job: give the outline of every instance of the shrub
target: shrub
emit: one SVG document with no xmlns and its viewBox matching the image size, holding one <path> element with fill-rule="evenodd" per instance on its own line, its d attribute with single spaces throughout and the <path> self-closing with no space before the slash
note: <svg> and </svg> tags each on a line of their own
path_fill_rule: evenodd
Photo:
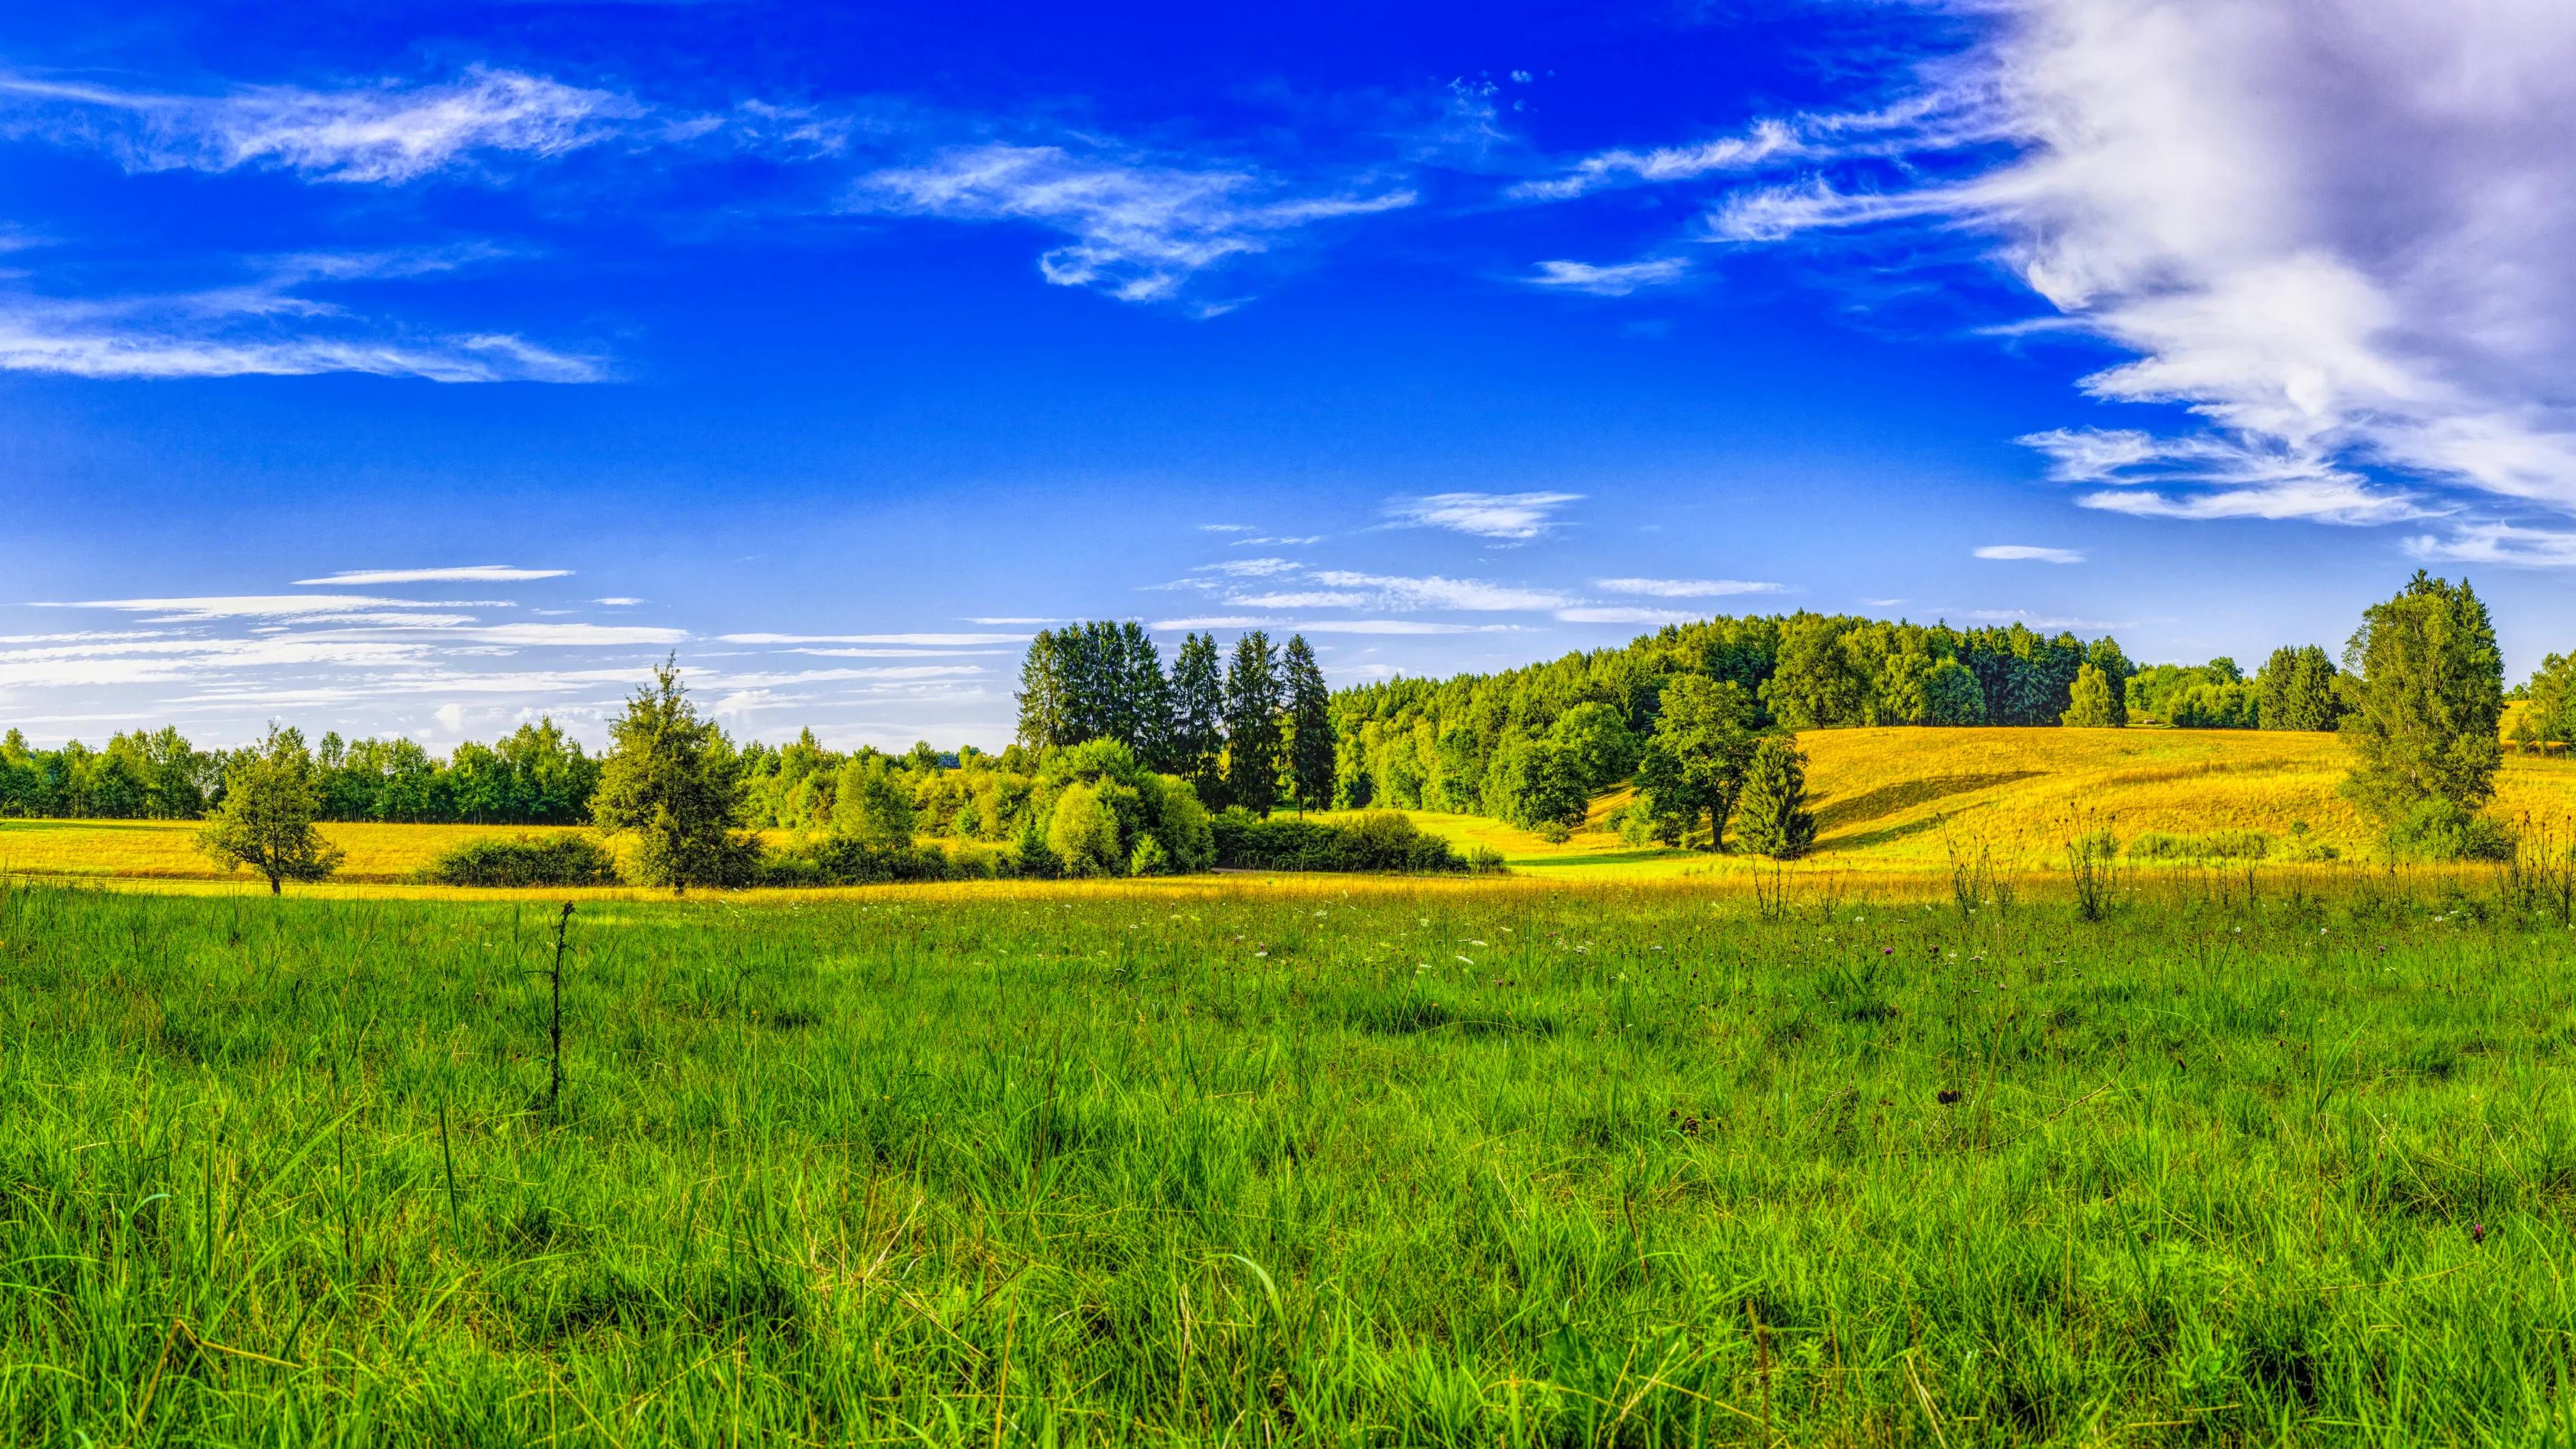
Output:
<svg viewBox="0 0 2576 1449">
<path fill-rule="evenodd" d="M 614 858 L 597 840 L 585 834 L 565 834 L 473 837 L 444 851 L 419 873 L 427 883 L 469 887 L 543 887 L 614 885 L 620 879 Z"/>
<path fill-rule="evenodd" d="M 1103 788 L 1088 784 L 1069 785 L 1058 798 L 1047 829 L 1046 844 L 1065 875 L 1076 877 L 1115 876 L 1123 873 L 1129 856 L 1120 850 L 1120 824 L 1113 802 L 1104 796 Z"/>
<path fill-rule="evenodd" d="M 2451 799 L 2436 797 L 2421 801 L 2396 820 L 2387 833 L 2390 853 L 2397 858 L 2426 861 L 2497 861 L 2513 858 L 2516 840 L 2509 827 L 2489 816 L 2476 814 Z"/>
<path fill-rule="evenodd" d="M 2261 860 L 2271 855 L 2275 838 L 2260 830 L 2238 829 L 2191 835 L 2147 831 L 2134 838 L 2127 847 L 2127 857 L 2134 861 L 2167 860 Z"/>
<path fill-rule="evenodd" d="M 987 878 L 1017 873 L 1015 856 L 1003 850 L 962 851 L 954 857 L 933 846 L 888 844 L 852 836 L 835 835 L 789 847 L 765 856 L 757 883 L 777 887 L 821 887 Z"/>
<path fill-rule="evenodd" d="M 1403 873 L 1449 872 L 1468 868 L 1445 840 L 1421 833 L 1409 818 L 1397 812 L 1370 812 L 1345 825 L 1292 819 L 1263 820 L 1242 809 L 1231 809 L 1211 819 L 1217 865 L 1230 868 Z"/>
<path fill-rule="evenodd" d="M 1128 875 L 1142 877 L 1171 874 L 1174 869 L 1170 854 L 1155 837 L 1148 835 L 1139 841 L 1128 862 Z"/>
</svg>

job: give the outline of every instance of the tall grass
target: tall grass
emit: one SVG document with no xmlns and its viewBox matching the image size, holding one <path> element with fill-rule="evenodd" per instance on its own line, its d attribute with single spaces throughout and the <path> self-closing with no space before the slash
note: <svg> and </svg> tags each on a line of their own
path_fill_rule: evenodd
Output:
<svg viewBox="0 0 2576 1449">
<path fill-rule="evenodd" d="M 2099 925 L 2048 899 L 2002 913 L 1818 899 L 1765 910 L 1672 887 L 953 893 L 794 905 L 585 903 L 568 936 L 558 1112 L 547 1113 L 550 910 L 533 904 L 192 898 L 42 888 L 0 894 L 0 1421 L 12 1442 L 69 1444 L 1516 1443 L 2561 1442 L 2568 1436 L 2576 1134 L 2567 930 L 2445 884 L 2419 898 L 2393 875 L 2326 897 L 2133 884 Z"/>
</svg>

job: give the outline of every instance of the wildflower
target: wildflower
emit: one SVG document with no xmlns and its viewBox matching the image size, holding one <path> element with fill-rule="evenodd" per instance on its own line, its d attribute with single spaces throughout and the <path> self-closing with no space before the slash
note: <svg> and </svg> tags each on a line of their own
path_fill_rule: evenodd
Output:
<svg viewBox="0 0 2576 1449">
<path fill-rule="evenodd" d="M 2488 1234 L 2487 1226 L 2481 1222 L 2472 1224 L 2469 1231 L 2473 1244 L 2482 1245 Z"/>
</svg>

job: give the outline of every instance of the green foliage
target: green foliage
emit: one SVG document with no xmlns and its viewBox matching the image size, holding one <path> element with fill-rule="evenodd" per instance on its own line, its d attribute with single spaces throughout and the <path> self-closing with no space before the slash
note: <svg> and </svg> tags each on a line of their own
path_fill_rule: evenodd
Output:
<svg viewBox="0 0 2576 1449">
<path fill-rule="evenodd" d="M 2442 799 L 2471 814 L 2492 796 L 2494 775 L 2501 765 L 2502 657 L 2485 607 L 2465 581 L 2455 586 L 2419 571 L 2400 595 L 2371 607 L 2347 648 L 2346 661 L 2362 678 L 2357 706 L 2340 727 L 2356 761 L 2345 792 L 2368 813 L 2389 826 L 2410 819 L 2424 802 Z"/>
<path fill-rule="evenodd" d="M 2515 857 L 2516 839 L 2510 828 L 2493 817 L 2473 812 L 2458 802 L 2439 796 L 2421 800 L 2388 825 L 2387 846 L 2394 859 L 2429 862 L 2480 861 L 2508 861 Z"/>
<path fill-rule="evenodd" d="M 237 755 L 225 769 L 223 801 L 208 817 L 197 841 L 202 852 L 227 871 L 247 867 L 260 873 L 279 895 L 284 881 L 320 881 L 333 873 L 343 856 L 314 826 L 318 804 L 313 761 L 299 733 L 271 726 L 262 745 Z"/>
<path fill-rule="evenodd" d="M 1226 797 L 1232 805 L 1266 816 L 1279 800 L 1284 740 L 1281 717 L 1285 703 L 1277 656 L 1264 631 L 1251 630 L 1239 639 L 1227 669 L 1224 697 L 1224 721 L 1227 744 L 1225 775 Z"/>
<path fill-rule="evenodd" d="M 1585 759 L 1574 747 L 1549 737 L 1519 736 L 1506 739 L 1491 760 L 1482 794 L 1485 808 L 1496 817 L 1527 829 L 1566 828 L 1582 823 L 1590 800 Z"/>
<path fill-rule="evenodd" d="M 1202 801 L 1216 806 L 1224 803 L 1224 698 L 1221 664 L 1212 634 L 1190 633 L 1176 655 L 1170 690 L 1173 712 L 1170 734 L 1172 757 L 1169 768 L 1187 780 Z"/>
<path fill-rule="evenodd" d="M 1284 784 L 1288 800 L 1301 810 L 1328 809 L 1333 801 L 1336 771 L 1336 746 L 1329 711 L 1329 693 L 1313 652 L 1301 635 L 1293 635 L 1284 652 L 1285 698 Z"/>
<path fill-rule="evenodd" d="M 591 808 L 600 829 L 636 836 L 631 861 L 638 883 L 684 891 L 688 886 L 736 886 L 757 869 L 758 843 L 736 839 L 732 831 L 745 805 L 740 761 L 719 729 L 699 714 L 680 682 L 674 661 L 655 669 L 653 684 L 637 690 L 610 728 L 612 743 Z"/>
<path fill-rule="evenodd" d="M 1704 839 L 1708 850 L 1722 849 L 1727 827 L 1759 738 L 1758 717 L 1747 692 L 1740 685 L 1699 676 L 1674 678 L 1664 693 L 1653 734 L 1644 749 L 1638 770 L 1639 793 L 1655 823 L 1657 837 L 1668 844 L 1685 845 Z"/>
<path fill-rule="evenodd" d="M 1128 861 L 1127 874 L 1138 878 L 1174 874 L 1174 866 L 1169 854 L 1155 837 L 1148 835 L 1138 842 Z"/>
<path fill-rule="evenodd" d="M 2576 656 L 2549 654 L 2523 687 L 2526 706 L 2519 714 L 2517 736 L 2530 741 L 2544 741 L 2564 745 L 2576 742 Z"/>
<path fill-rule="evenodd" d="M 1588 701 L 1573 706 L 1550 726 L 1545 736 L 1571 753 L 1573 773 L 1587 795 L 1609 790 L 1629 778 L 1637 766 L 1643 744 L 1620 709 L 1599 701 Z"/>
<path fill-rule="evenodd" d="M 2278 648 L 2258 676 L 2260 728 L 2272 730 L 2326 732 L 2336 730 L 2345 707 L 2338 690 L 2338 670 L 2325 650 L 2317 645 Z"/>
<path fill-rule="evenodd" d="M 1121 820 L 1115 796 L 1122 793 L 1132 800 L 1134 792 L 1113 782 L 1071 784 L 1058 794 L 1047 827 L 1046 844 L 1063 873 L 1074 878 L 1121 875 L 1133 854 L 1122 842 Z"/>
<path fill-rule="evenodd" d="M 1739 842 L 1752 853 L 1780 860 L 1800 859 L 1813 849 L 1817 824 L 1806 806 L 1805 759 L 1790 738 L 1774 735 L 1763 738 L 1751 755 L 1737 808 Z"/>
<path fill-rule="evenodd" d="M 2249 828 L 2189 834 L 2150 831 L 2139 834 L 2127 846 L 2127 856 L 2135 861 L 2222 860 L 2260 860 L 2272 855 L 2276 842 L 2269 833 Z"/>
<path fill-rule="evenodd" d="M 851 759 L 839 770 L 831 814 L 834 832 L 882 848 L 907 847 L 914 839 L 916 812 L 912 794 L 898 778 L 892 764 L 881 758 Z"/>
<path fill-rule="evenodd" d="M 1430 874 L 1465 870 L 1470 862 L 1459 857 L 1444 839 L 1421 832 L 1407 816 L 1393 812 L 1369 812 L 1346 824 L 1290 819 L 1264 819 L 1234 808 L 1212 818 L 1216 863 L 1225 868 L 1243 869 Z"/>
<path fill-rule="evenodd" d="M 2112 687 L 2110 676 L 2093 663 L 2087 662 L 2080 667 L 2070 692 L 2070 703 L 2060 722 L 2069 728 L 2111 728 L 2125 723 L 2125 713 L 2120 696 Z"/>
<path fill-rule="evenodd" d="M 419 876 L 425 883 L 469 887 L 566 887 L 615 885 L 620 880 L 613 856 L 595 840 L 583 834 L 560 833 L 541 836 L 475 837 L 443 851 Z"/>
<path fill-rule="evenodd" d="M 1920 678 L 1921 714 L 1915 722 L 1936 727 L 1972 727 L 1988 724 L 1988 714 L 1984 695 L 1972 670 L 1955 659 L 1943 658 L 1932 664 Z"/>
</svg>

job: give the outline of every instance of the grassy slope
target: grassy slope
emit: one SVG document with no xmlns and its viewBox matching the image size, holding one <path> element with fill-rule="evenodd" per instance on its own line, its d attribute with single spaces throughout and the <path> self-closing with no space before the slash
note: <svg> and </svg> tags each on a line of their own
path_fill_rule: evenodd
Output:
<svg viewBox="0 0 2576 1449">
<path fill-rule="evenodd" d="M 2336 792 L 2349 766 L 2343 746 L 2334 736 L 2248 731 L 1977 729 L 1852 729 L 1808 732 L 1799 741 L 1810 758 L 1809 785 L 1821 829 L 1815 867 L 1908 873 L 1944 866 L 1947 840 L 1987 847 L 2000 861 L 2035 867 L 2055 863 L 2070 838 L 2106 827 L 2125 840 L 2149 830 L 2194 834 L 2220 829 L 2259 828 L 2286 842 L 2296 822 L 2349 857 L 2368 855 L 2372 843 L 2365 823 Z M 1492 820 L 1426 813 L 1416 816 L 1427 830 L 1500 850 L 1516 870 L 1546 875 L 1668 875 L 1727 871 L 1730 861 L 1624 846 L 1601 822 L 1624 793 L 1596 800 L 1589 824 L 1560 846 Z M 2499 814 L 2565 823 L 2576 816 L 2576 760 L 2508 757 L 2497 791 Z"/>
<path fill-rule="evenodd" d="M 2565 1443 L 2575 1083 L 2559 923 L 2475 924 L 2421 903 L 2186 897 L 2082 928 L 2062 908 L 2003 915 L 1876 909 L 1767 921 L 1685 889 L 1003 892 L 767 909 L 720 904 L 588 906 L 574 924 L 565 1113 L 544 1111 L 544 912 L 503 906 L 0 890 L 0 1363 L 0 1431 L 11 1443 L 413 1445 L 1292 1443 L 1487 1444 Z"/>
</svg>

